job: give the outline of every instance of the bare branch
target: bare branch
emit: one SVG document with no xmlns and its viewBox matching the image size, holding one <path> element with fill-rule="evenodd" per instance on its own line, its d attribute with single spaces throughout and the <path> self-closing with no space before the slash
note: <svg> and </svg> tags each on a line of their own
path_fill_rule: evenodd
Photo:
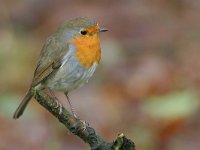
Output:
<svg viewBox="0 0 200 150">
<path fill-rule="evenodd" d="M 67 127 L 69 131 L 73 133 L 75 135 L 81 138 L 84 142 L 88 143 L 91 149 L 92 150 L 135 150 L 135 146 L 133 142 L 125 137 L 124 134 L 120 134 L 114 142 L 108 142 L 103 139 L 103 138 L 96 134 L 95 130 L 87 124 L 83 123 L 85 122 L 81 120 L 76 118 L 72 115 L 63 107 L 62 108 L 62 112 L 60 112 L 58 108 L 56 106 L 57 104 L 54 98 L 51 97 L 45 93 L 41 91 L 34 91 L 35 99 L 52 114 L 63 124 Z"/>
</svg>

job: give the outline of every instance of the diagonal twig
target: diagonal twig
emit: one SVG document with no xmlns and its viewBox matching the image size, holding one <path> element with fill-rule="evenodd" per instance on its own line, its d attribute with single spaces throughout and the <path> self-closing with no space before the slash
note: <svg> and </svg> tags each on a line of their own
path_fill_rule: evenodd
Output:
<svg viewBox="0 0 200 150">
<path fill-rule="evenodd" d="M 101 136 L 97 135 L 94 129 L 87 124 L 86 124 L 82 121 L 80 119 L 74 118 L 75 117 L 68 112 L 63 106 L 62 108 L 62 112 L 60 113 L 59 109 L 56 108 L 57 103 L 56 102 L 54 98 L 41 91 L 34 91 L 34 96 L 37 101 L 52 114 L 63 124 L 67 127 L 70 132 L 79 137 L 86 143 L 88 143 L 91 149 L 92 150 L 135 150 L 135 147 L 134 142 L 129 139 L 128 139 L 122 134 L 118 135 L 118 136 L 114 142 L 108 142 L 104 140 Z"/>
</svg>

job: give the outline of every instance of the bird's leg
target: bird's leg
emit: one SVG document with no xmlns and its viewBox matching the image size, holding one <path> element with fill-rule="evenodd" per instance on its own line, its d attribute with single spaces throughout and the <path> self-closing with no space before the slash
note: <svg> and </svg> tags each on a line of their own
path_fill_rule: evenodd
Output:
<svg viewBox="0 0 200 150">
<path fill-rule="evenodd" d="M 78 118 L 71 103 L 70 99 L 68 95 L 68 92 L 65 92 L 65 95 L 70 106 L 71 111 L 73 115 L 77 120 Z"/>
<path fill-rule="evenodd" d="M 62 105 L 59 101 L 58 98 L 57 98 L 52 90 L 48 88 L 48 90 L 51 96 L 55 99 L 56 105 L 57 106 L 54 108 L 59 108 L 59 114 L 63 113 L 62 112 Z"/>
<path fill-rule="evenodd" d="M 84 130 L 82 131 L 86 130 L 86 127 L 90 125 L 86 122 L 87 121 L 82 120 L 79 119 L 75 112 L 70 100 L 69 95 L 68 97 L 68 92 L 65 92 L 65 95 L 67 99 L 70 106 L 71 111 L 74 117 L 75 118 L 80 120 L 80 121 L 83 125 L 81 128 L 81 130 Z"/>
</svg>

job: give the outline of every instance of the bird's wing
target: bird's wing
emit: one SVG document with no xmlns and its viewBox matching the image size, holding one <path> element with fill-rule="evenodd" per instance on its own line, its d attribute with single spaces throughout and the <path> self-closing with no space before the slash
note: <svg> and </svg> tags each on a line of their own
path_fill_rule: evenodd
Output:
<svg viewBox="0 0 200 150">
<path fill-rule="evenodd" d="M 65 56 L 68 51 L 68 44 L 66 43 L 62 43 L 58 41 L 60 40 L 56 39 L 56 36 L 52 36 L 47 39 L 47 40 L 41 51 L 41 52 L 37 66 L 34 73 L 34 77 L 32 82 L 32 86 L 35 86 L 40 83 L 52 74 L 61 66 L 63 57 Z"/>
</svg>

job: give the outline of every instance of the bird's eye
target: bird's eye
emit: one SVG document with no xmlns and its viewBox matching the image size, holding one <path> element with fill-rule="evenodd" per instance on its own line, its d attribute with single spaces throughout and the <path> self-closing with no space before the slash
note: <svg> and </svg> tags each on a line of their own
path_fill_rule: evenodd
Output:
<svg viewBox="0 0 200 150">
<path fill-rule="evenodd" d="M 79 32 L 83 35 L 86 35 L 88 32 L 86 30 L 82 30 Z"/>
</svg>

